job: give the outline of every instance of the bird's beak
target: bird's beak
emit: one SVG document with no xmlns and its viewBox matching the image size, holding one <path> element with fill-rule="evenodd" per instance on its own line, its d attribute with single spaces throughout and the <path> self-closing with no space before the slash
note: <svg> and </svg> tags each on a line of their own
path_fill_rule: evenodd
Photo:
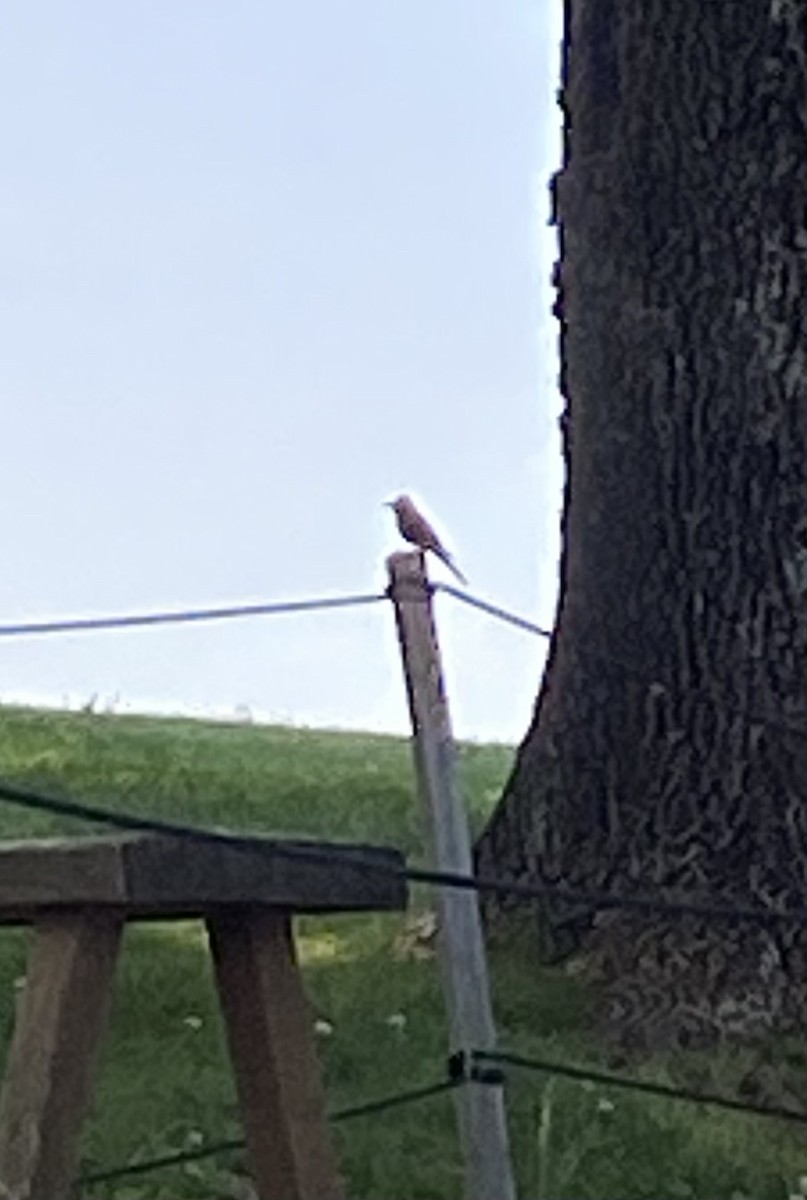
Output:
<svg viewBox="0 0 807 1200">
<path fill-rule="evenodd" d="M 394 502 L 390 501 L 386 501 L 382 503 L 382 506 L 387 507 L 394 508 Z"/>
</svg>

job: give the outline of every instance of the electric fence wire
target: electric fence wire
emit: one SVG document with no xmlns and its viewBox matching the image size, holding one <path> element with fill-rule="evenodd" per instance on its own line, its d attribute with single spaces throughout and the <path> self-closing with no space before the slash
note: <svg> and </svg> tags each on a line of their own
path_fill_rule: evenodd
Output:
<svg viewBox="0 0 807 1200">
<path fill-rule="evenodd" d="M 722 920 L 739 920 L 766 925 L 798 922 L 807 924 L 807 907 L 791 907 L 787 909 L 735 906 L 637 894 L 618 895 L 610 892 L 551 883 L 536 884 L 427 868 L 400 866 L 351 856 L 349 848 L 309 846 L 240 833 L 227 832 L 156 817 L 147 817 L 74 800 L 45 795 L 6 781 L 0 781 L 0 801 L 30 810 L 44 812 L 123 830 L 160 834 L 202 843 L 225 845 L 252 855 L 271 856 L 327 865 L 348 865 L 359 872 L 379 874 L 414 883 L 540 901 L 565 901 L 602 909 L 623 909 Z"/>
<path fill-rule="evenodd" d="M 807 1125 L 807 1112 L 781 1106 L 771 1106 L 730 1097 L 719 1093 L 703 1092 L 616 1074 L 595 1069 L 529 1057 L 508 1051 L 487 1051 L 475 1050 L 471 1056 L 474 1061 L 495 1063 L 537 1073 L 567 1078 L 578 1081 L 686 1102 Z"/>
<path fill-rule="evenodd" d="M 83 633 L 96 631 L 235 619 L 316 611 L 370 605 L 387 599 L 386 593 L 349 595 L 283 602 L 259 603 L 133 614 L 23 622 L 0 624 L 0 639 L 51 634 Z"/>
<path fill-rule="evenodd" d="M 530 621 L 501 607 L 476 597 L 469 593 L 448 584 L 438 582 L 433 585 L 434 592 L 442 592 L 469 606 L 477 609 L 504 622 L 526 631 L 547 639 L 551 638 L 552 634 L 550 630 L 545 629 Z"/>
<path fill-rule="evenodd" d="M 745 721 L 751 725 L 760 725 L 803 739 L 807 738 L 807 712 L 800 718 L 796 713 L 793 720 L 783 720 L 776 715 L 719 700 L 702 689 L 687 688 L 685 694 L 695 702 Z M 516 614 L 478 598 L 451 585 L 438 582 L 431 586 L 434 592 L 442 592 L 463 603 L 479 610 L 495 618 L 540 637 L 550 640 L 552 632 Z M 679 686 L 648 675 L 647 669 L 634 666 L 617 655 L 587 648 L 584 655 L 595 661 L 617 669 L 627 678 L 658 695 L 667 694 L 673 696 L 680 690 Z"/>
<path fill-rule="evenodd" d="M 730 1111 L 747 1115 L 807 1125 L 807 1111 L 737 1099 L 720 1093 L 702 1092 L 586 1067 L 525 1056 L 511 1051 L 493 1051 L 471 1050 L 468 1055 L 471 1073 L 465 1076 L 455 1073 L 435 1083 L 355 1105 L 332 1113 L 330 1120 L 335 1123 L 378 1114 L 432 1098 L 470 1082 L 474 1077 L 474 1064 L 491 1063 L 545 1075 L 570 1079 L 578 1082 Z M 179 1167 L 228 1154 L 242 1152 L 246 1147 L 245 1139 L 226 1139 L 197 1148 L 83 1173 L 76 1182 L 79 1187 L 86 1187 Z M 506 1079 L 497 1078 L 489 1082 L 500 1084 Z M 486 1082 L 484 1075 L 476 1082 Z"/>
<path fill-rule="evenodd" d="M 180 1151 L 109 1168 L 89 1171 L 78 1177 L 77 1187 L 88 1187 L 129 1177 L 148 1174 L 160 1170 L 178 1167 L 227 1154 L 242 1152 L 246 1147 L 245 1139 L 228 1139 L 185 1151 Z M 329 1118 L 331 1122 L 338 1123 L 368 1116 L 376 1115 L 429 1099 L 460 1086 L 465 1080 L 450 1077 L 434 1083 L 361 1103 L 335 1111 Z"/>
<path fill-rule="evenodd" d="M 764 922 L 807 920 L 807 910 L 793 909 L 786 912 L 707 905 L 638 896 L 624 897 L 551 885 L 537 886 L 418 868 L 397 868 L 391 865 L 356 859 L 350 864 L 361 872 L 377 872 L 418 883 L 508 894 L 537 899 L 572 899 L 609 907 L 641 908 L 668 913 L 683 913 L 706 917 L 745 919 Z M 249 852 L 319 862 L 325 865 L 338 861 L 345 865 L 345 852 L 263 840 L 182 823 L 114 811 L 94 805 L 44 795 L 0 781 L 0 800 L 27 808 L 125 829 L 164 834 L 180 838 L 226 845 Z M 488 1062 L 694 1103 L 709 1105 L 760 1116 L 807 1124 L 807 1114 L 783 1107 L 768 1106 L 612 1074 L 573 1065 L 529 1058 L 511 1052 L 471 1051 L 471 1063 Z M 85 1186 L 166 1168 L 242 1149 L 242 1141 L 223 1141 L 215 1145 L 86 1174 L 80 1182 Z M 436 1084 L 367 1103 L 333 1114 L 336 1121 L 380 1112 L 435 1095 L 476 1077 L 455 1074 Z"/>
<path fill-rule="evenodd" d="M 78 634 L 104 630 L 129 629 L 319 611 L 375 604 L 390 598 L 389 589 L 380 593 L 360 594 L 283 602 L 272 602 L 84 618 L 73 618 L 0 624 L 0 639 L 59 634 Z M 433 593 L 443 593 L 494 618 L 545 639 L 552 638 L 552 632 L 517 614 L 446 583 L 436 582 L 430 586 Z M 752 723 L 760 724 L 803 739 L 807 737 L 807 713 L 802 722 L 782 720 L 774 715 L 725 703 L 691 688 L 686 693 L 695 700 Z M 646 669 L 638 669 L 615 655 L 593 651 L 591 658 L 619 669 L 629 678 L 648 688 L 675 694 L 676 688 L 656 678 L 649 679 Z"/>
<path fill-rule="evenodd" d="M 807 922 L 807 908 L 773 909 L 717 904 L 636 894 L 624 895 L 551 883 L 537 884 L 414 867 L 397 868 L 389 864 L 356 860 L 352 865 L 364 872 L 378 872 L 416 883 L 540 901 L 568 901 L 600 908 L 618 908 L 720 920 L 740 920 L 768 925 L 786 922 Z M 136 815 L 34 792 L 0 780 L 0 800 L 27 808 L 126 830 L 156 833 L 231 846 L 245 851 L 327 863 L 346 862 L 345 852 L 265 840 L 173 821 Z M 485 1062 L 759 1116 L 807 1124 L 807 1113 L 780 1106 L 770 1106 L 566 1064 L 532 1058 L 507 1051 L 470 1051 L 472 1062 Z M 389 598 L 387 593 L 284 603 L 247 605 L 123 616 L 0 625 L 0 637 L 76 632 L 301 612 L 374 603 Z M 80 1182 L 85 1186 L 195 1161 L 244 1149 L 244 1140 L 233 1140 L 85 1175 Z M 433 1085 L 358 1105 L 333 1114 L 334 1122 L 377 1113 L 433 1096 L 468 1081 L 452 1076 Z M 552 634 L 534 623 L 447 584 L 437 583 L 433 588 L 505 622 L 547 639 Z M 754 712 L 736 709 L 736 715 L 805 737 L 807 730 Z M 634 678 L 639 674 L 627 664 L 609 656 L 608 660 Z"/>
</svg>

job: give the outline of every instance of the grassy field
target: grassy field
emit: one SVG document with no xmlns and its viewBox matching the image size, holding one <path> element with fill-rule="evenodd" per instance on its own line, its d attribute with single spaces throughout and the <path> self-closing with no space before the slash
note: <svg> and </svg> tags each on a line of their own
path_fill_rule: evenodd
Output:
<svg viewBox="0 0 807 1200">
<path fill-rule="evenodd" d="M 419 860 L 424 850 L 407 743 L 395 739 L 337 733 L 0 709 L 0 777 L 127 810 L 230 827 L 395 844 Z M 525 1200 L 679 1200 L 788 1200 L 807 1171 L 807 1128 L 525 1074 L 512 1074 L 507 1093 L 520 1195 Z M 93 1115 L 83 1146 L 83 1168 L 94 1169 L 241 1136 L 206 954 L 197 925 L 177 924 L 134 928 L 128 935 Z M 317 1034 L 333 1109 L 441 1078 L 446 1042 L 436 967 L 432 957 L 415 957 L 401 945 L 403 916 L 371 916 L 302 921 L 298 933 L 305 974 L 322 1033 Z M 411 1107 L 338 1125 L 336 1135 L 353 1200 L 452 1200 L 462 1192 L 451 1096 L 442 1096 Z M 494 947 L 495 1004 L 502 1045 L 514 1050 L 579 1063 L 604 1065 L 608 1057 L 590 1031 L 591 997 L 572 971 L 539 968 L 523 947 Z M 96 1186 L 84 1195 L 102 1200 L 244 1200 L 248 1195 L 238 1154 L 134 1180 Z M 461 771 L 473 823 L 478 828 L 495 801 L 511 762 L 507 747 L 466 746 Z M 633 1064 L 632 1069 L 655 1079 L 730 1088 L 749 1069 L 751 1049 L 715 1063 L 694 1058 Z M 15 981 L 24 973 L 25 935 L 17 930 L 0 933 L 0 1029 L 5 1040 L 10 1035 Z M 84 832 L 74 823 L 2 808 L 2 834 L 10 836 Z M 799 1063 L 800 1047 L 782 1049 Z"/>
</svg>

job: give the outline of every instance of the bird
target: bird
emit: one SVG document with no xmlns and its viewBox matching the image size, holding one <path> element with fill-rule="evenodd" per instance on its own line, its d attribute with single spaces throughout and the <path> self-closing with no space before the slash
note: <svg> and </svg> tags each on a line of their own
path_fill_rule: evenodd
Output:
<svg viewBox="0 0 807 1200">
<path fill-rule="evenodd" d="M 445 564 L 462 584 L 467 585 L 467 580 L 455 565 L 451 556 L 443 546 L 438 536 L 424 516 L 420 513 L 409 496 L 400 494 L 395 500 L 385 502 L 386 506 L 392 508 L 395 514 L 399 531 L 405 540 L 417 546 L 424 551 L 430 551 Z"/>
</svg>

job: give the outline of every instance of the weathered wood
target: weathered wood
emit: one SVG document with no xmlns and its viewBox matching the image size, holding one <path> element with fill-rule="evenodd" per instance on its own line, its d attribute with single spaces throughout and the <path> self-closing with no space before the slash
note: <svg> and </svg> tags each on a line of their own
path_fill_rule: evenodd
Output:
<svg viewBox="0 0 807 1200">
<path fill-rule="evenodd" d="M 244 839 L 237 847 L 169 836 L 131 835 L 102 838 L 0 844 L 0 922 L 34 921 L 34 946 L 20 1003 L 0 1101 L 0 1200 L 66 1200 L 70 1194 L 77 1136 L 89 1099 L 92 1070 L 108 1007 L 111 983 L 123 922 L 141 917 L 153 919 L 200 915 L 207 919 L 246 1129 L 261 1200 L 340 1200 L 342 1191 L 329 1138 L 313 1040 L 313 1027 L 292 950 L 288 912 L 402 909 L 406 904 L 405 862 L 400 852 L 372 847 L 285 841 L 279 844 L 325 855 L 316 860 L 270 854 L 278 839 Z"/>
<path fill-rule="evenodd" d="M 35 914 L 39 909 L 62 905 L 73 906 L 88 904 L 126 904 L 126 884 L 120 847 L 125 838 L 85 838 L 73 839 L 35 839 L 0 842 L 0 921 L 12 919 L 19 913 Z"/>
<path fill-rule="evenodd" d="M 278 914 L 246 912 L 208 918 L 208 927 L 218 986 L 235 1074 L 243 1123 L 259 1200 L 340 1200 L 344 1195 L 328 1133 L 324 1097 L 313 1039 L 313 1021 L 295 962 L 288 917 Z"/>
<path fill-rule="evenodd" d="M 458 791 L 454 745 L 423 556 L 419 553 L 397 553 L 388 560 L 392 599 L 394 603 L 414 736 L 413 746 L 420 791 L 428 814 L 435 864 L 439 869 L 468 874 L 472 871 L 471 846 L 466 814 Z M 438 950 L 448 1011 L 452 1051 L 491 1050 L 496 1045 L 486 960 L 477 897 L 471 892 L 439 888 L 437 895 L 438 923 Z M 515 1197 L 502 1088 L 473 1082 L 455 1093 L 466 1168 L 466 1196 L 471 1200 L 511 1200 Z"/>
<path fill-rule="evenodd" d="M 27 978 L 8 1059 L 0 1103 L 0 1195 L 5 1200 L 66 1200 L 71 1193 L 78 1133 L 90 1096 L 91 1080 L 99 1044 L 106 1020 L 122 925 L 115 916 L 86 912 L 66 913 L 36 925 Z"/>
<path fill-rule="evenodd" d="M 396 849 L 251 837 L 244 848 L 163 835 L 135 834 L 109 837 L 0 843 L 0 924 L 32 919 L 43 910 L 87 904 L 112 906 L 124 910 L 127 917 L 201 916 L 213 906 L 260 904 L 303 912 L 402 909 L 406 906 L 406 882 L 396 875 L 406 864 Z M 271 855 L 271 844 L 327 854 L 327 862 Z"/>
</svg>

